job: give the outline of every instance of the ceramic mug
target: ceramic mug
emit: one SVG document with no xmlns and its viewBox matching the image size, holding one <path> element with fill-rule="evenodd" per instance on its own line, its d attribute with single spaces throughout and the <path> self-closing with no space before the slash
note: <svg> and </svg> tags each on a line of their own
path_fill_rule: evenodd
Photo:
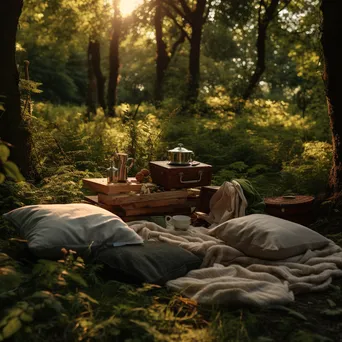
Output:
<svg viewBox="0 0 342 342">
<path fill-rule="evenodd" d="M 181 215 L 177 215 L 173 216 L 167 216 L 165 217 L 166 225 L 172 225 L 175 229 L 186 230 L 188 229 L 191 223 L 191 219 L 189 216 Z"/>
</svg>

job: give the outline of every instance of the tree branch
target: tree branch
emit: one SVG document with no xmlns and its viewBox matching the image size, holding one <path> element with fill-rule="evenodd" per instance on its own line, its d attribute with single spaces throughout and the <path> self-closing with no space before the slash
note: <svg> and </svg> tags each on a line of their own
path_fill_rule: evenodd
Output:
<svg viewBox="0 0 342 342">
<path fill-rule="evenodd" d="M 170 12 L 168 8 L 165 7 L 164 9 L 166 14 L 175 24 L 185 36 L 190 42 L 191 38 L 185 30 L 184 28 L 185 27 L 178 23 L 178 22 L 174 15 Z"/>
<path fill-rule="evenodd" d="M 182 10 L 171 1 L 172 2 L 167 2 L 165 7 L 164 5 L 164 8 L 166 8 L 166 6 L 170 6 L 177 14 L 183 18 L 190 24 L 190 22 L 191 18 L 186 15 Z"/>
<path fill-rule="evenodd" d="M 210 0 L 206 11 L 203 18 L 203 23 L 207 23 L 206 22 L 209 16 L 212 5 L 212 3 Z"/>
<path fill-rule="evenodd" d="M 171 52 L 170 60 L 172 60 L 177 50 L 178 46 L 182 44 L 184 41 L 186 37 L 186 32 L 183 30 L 182 30 L 179 38 L 174 43 L 172 46 L 171 50 L 170 54 Z"/>
<path fill-rule="evenodd" d="M 276 16 L 282 11 L 290 4 L 291 0 L 285 0 L 285 3 L 283 7 L 279 10 L 277 12 Z"/>
<path fill-rule="evenodd" d="M 190 8 L 187 4 L 185 0 L 179 0 L 180 3 L 186 16 L 190 18 L 191 18 L 192 12 Z"/>
<path fill-rule="evenodd" d="M 260 0 L 260 4 L 259 2 L 260 6 L 260 10 L 261 10 L 261 6 L 263 6 L 266 11 L 267 7 L 267 6 L 264 0 Z"/>
<path fill-rule="evenodd" d="M 266 22 L 268 22 L 267 24 L 273 20 L 273 19 L 277 14 L 277 9 L 280 0 L 271 0 L 271 2 L 269 6 L 266 9 L 265 17 L 264 18 Z"/>
<path fill-rule="evenodd" d="M 261 10 L 262 6 L 266 5 L 265 4 L 263 0 L 260 0 L 259 4 L 258 15 L 258 24 L 260 27 L 262 19 L 261 18 Z"/>
</svg>

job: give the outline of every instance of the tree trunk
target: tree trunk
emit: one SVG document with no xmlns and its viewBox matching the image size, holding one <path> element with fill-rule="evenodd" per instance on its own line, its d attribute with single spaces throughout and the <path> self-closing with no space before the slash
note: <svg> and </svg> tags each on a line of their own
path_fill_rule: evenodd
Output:
<svg viewBox="0 0 342 342">
<path fill-rule="evenodd" d="M 30 122 L 21 114 L 21 108 L 19 86 L 19 76 L 17 68 L 15 56 L 16 48 L 16 36 L 18 23 L 21 13 L 23 4 L 23 0 L 11 0 L 9 1 L 0 1 L 0 44 L 1 48 L 0 59 L 0 102 L 3 102 L 5 111 L 0 113 L 0 139 L 9 143 L 14 146 L 12 147 L 10 159 L 17 164 L 22 174 L 26 177 L 30 177 L 32 169 L 31 160 L 31 134 L 28 126 Z"/>
<path fill-rule="evenodd" d="M 114 14 L 112 28 L 112 35 L 110 45 L 110 62 L 109 60 L 110 67 L 108 85 L 108 96 L 107 94 L 108 102 L 108 116 L 115 117 L 115 108 L 117 104 L 117 89 L 119 74 L 119 65 L 120 67 L 119 54 L 120 33 L 121 29 L 121 15 L 119 9 L 119 0 L 113 0 Z"/>
<path fill-rule="evenodd" d="M 105 113 L 106 108 L 105 93 L 105 78 L 101 70 L 101 63 L 100 42 L 96 39 L 92 44 L 92 64 L 94 73 L 96 78 L 97 90 L 97 99 L 99 104 L 102 108 Z"/>
<path fill-rule="evenodd" d="M 198 99 L 200 83 L 200 55 L 202 32 L 203 24 L 196 21 L 192 27 L 192 31 L 190 43 L 189 69 L 188 89 L 187 100 L 191 103 L 195 103 Z M 202 16 L 200 20 L 202 21 Z"/>
<path fill-rule="evenodd" d="M 93 47 L 94 49 L 93 42 L 89 40 L 87 53 L 88 75 L 88 82 L 87 99 L 86 103 L 87 105 L 87 111 L 88 119 L 90 119 L 90 115 L 92 114 L 96 115 L 96 103 L 97 101 L 96 96 L 96 92 L 97 84 L 94 72 L 93 65 Z"/>
<path fill-rule="evenodd" d="M 88 115 L 91 113 L 96 114 L 97 103 L 98 102 L 105 112 L 106 108 L 105 95 L 104 89 L 105 83 L 105 78 L 102 73 L 101 69 L 100 48 L 100 44 L 97 40 L 93 41 L 90 40 L 88 44 L 88 92 L 87 99 Z"/>
<path fill-rule="evenodd" d="M 247 101 L 251 96 L 254 90 L 258 85 L 263 74 L 266 68 L 265 58 L 266 56 L 266 48 L 267 28 L 268 24 L 260 24 L 258 28 L 258 34 L 256 48 L 257 46 L 257 58 L 256 67 L 250 79 L 247 87 L 245 91 L 242 96 L 243 101 Z"/>
<path fill-rule="evenodd" d="M 341 82 L 342 76 L 342 46 L 341 41 L 342 23 L 340 15 L 340 11 L 341 7 L 340 0 L 322 0 L 321 9 L 323 17 L 322 24 L 322 32 L 321 41 L 323 49 L 324 59 L 324 69 L 323 78 L 325 85 L 326 96 L 327 100 L 328 112 L 332 134 L 333 156 L 333 163 L 330 175 L 330 179 L 329 183 L 332 194 L 337 195 L 341 195 L 342 187 L 342 103 L 342 86 Z"/>
<path fill-rule="evenodd" d="M 168 56 L 167 47 L 163 39 L 163 32 L 162 28 L 163 24 L 162 1 L 160 0 L 156 0 L 156 4 L 154 21 L 156 36 L 157 53 L 156 60 L 156 72 L 155 95 L 155 100 L 156 104 L 157 104 L 163 101 L 164 97 L 163 87 L 165 75 L 168 65 L 170 61 L 170 57 Z"/>
<path fill-rule="evenodd" d="M 188 87 L 187 96 L 186 100 L 190 103 L 195 103 L 198 99 L 200 83 L 200 59 L 201 43 L 203 27 L 206 22 L 208 11 L 206 15 L 205 13 L 207 5 L 207 0 L 197 0 L 196 6 L 194 10 L 190 12 L 190 7 L 188 10 L 187 20 L 190 24 L 191 28 L 190 47 L 189 66 Z M 209 8 L 206 10 L 209 11 Z"/>
<path fill-rule="evenodd" d="M 265 64 L 266 56 L 266 49 L 267 29 L 270 23 L 277 14 L 277 10 L 280 0 L 272 0 L 268 7 L 264 7 L 265 13 L 261 14 L 262 6 L 265 6 L 264 1 L 260 0 L 259 8 L 258 21 L 258 34 L 256 46 L 257 48 L 257 58 L 255 70 L 252 75 L 250 79 L 247 87 L 242 96 L 243 103 L 249 99 L 259 83 L 262 76 L 266 68 L 266 62 Z M 287 0 L 285 4 L 286 6 L 291 1 Z"/>
<path fill-rule="evenodd" d="M 191 5 L 185 0 L 180 0 L 176 1 L 168 1 L 170 8 L 174 10 L 175 15 L 167 10 L 167 14 L 180 29 L 181 31 L 181 35 L 177 42 L 174 44 L 173 48 L 177 48 L 179 44 L 183 42 L 187 38 L 190 44 L 189 66 L 188 71 L 188 77 L 186 98 L 185 108 L 190 104 L 195 103 L 198 99 L 200 84 L 200 60 L 201 44 L 203 27 L 208 17 L 211 4 L 210 0 L 207 4 L 207 0 L 200 0 L 192 1 Z M 183 23 L 185 23 L 191 27 L 191 34 L 188 33 L 185 25 L 181 26 L 177 20 L 176 16 L 180 16 Z"/>
</svg>

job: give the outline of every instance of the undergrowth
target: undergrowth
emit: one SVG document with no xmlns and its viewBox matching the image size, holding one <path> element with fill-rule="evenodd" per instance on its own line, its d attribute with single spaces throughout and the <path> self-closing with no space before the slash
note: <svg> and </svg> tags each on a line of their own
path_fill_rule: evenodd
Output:
<svg viewBox="0 0 342 342">
<path fill-rule="evenodd" d="M 208 99 L 207 111 L 190 116 L 166 106 L 160 109 L 144 104 L 138 108 L 122 105 L 118 110 L 118 118 L 105 118 L 101 111 L 87 122 L 83 108 L 57 107 L 47 104 L 35 104 L 32 121 L 33 139 L 33 151 L 38 177 L 35 182 L 6 182 L 0 185 L 0 214 L 20 206 L 41 203 L 66 203 L 83 201 L 82 178 L 104 176 L 111 156 L 116 152 L 126 152 L 136 160 L 131 175 L 143 167 L 148 167 L 148 161 L 166 159 L 168 150 L 181 142 L 195 153 L 195 159 L 213 165 L 214 183 L 219 185 L 234 178 L 248 178 L 263 196 L 278 195 L 286 193 L 317 194 L 323 190 L 331 163 L 330 146 L 322 137 L 318 125 L 308 117 L 304 119 L 291 112 L 287 104 L 260 100 L 246 104 L 246 114 L 239 118 L 224 108 L 229 108 L 229 99 Z M 0 340 L 9 339 L 16 341 L 215 341 L 339 341 L 341 326 L 338 320 L 342 312 L 341 284 L 333 285 L 327 293 L 315 296 L 299 297 L 293 305 L 262 310 L 239 308 L 217 308 L 199 306 L 193 301 L 155 285 L 134 286 L 112 280 L 106 281 L 101 276 L 101 266 L 85 262 L 72 251 L 64 251 L 64 258 L 58 261 L 38 260 L 31 255 L 13 227 L 0 217 Z M 342 236 L 334 232 L 331 238 L 341 244 Z M 329 209 L 329 215 L 335 215 L 337 209 Z"/>
<path fill-rule="evenodd" d="M 59 107 L 41 103 L 34 106 L 33 128 L 34 154 L 38 173 L 45 186 L 51 182 L 56 186 L 60 178 L 64 182 L 78 172 L 88 172 L 104 176 L 111 157 L 115 152 L 126 152 L 136 160 L 131 172 L 131 177 L 142 168 L 147 168 L 150 160 L 167 160 L 167 150 L 174 148 L 181 142 L 185 147 L 194 151 L 195 159 L 213 166 L 213 183 L 219 185 L 234 178 L 248 178 L 262 195 L 267 196 L 286 194 L 317 194 L 324 192 L 331 164 L 331 148 L 329 136 L 324 137 L 320 129 L 322 125 L 309 116 L 304 118 L 292 112 L 288 103 L 259 100 L 246 104 L 246 113 L 236 118 L 234 113 L 221 109 L 229 105 L 229 99 L 209 98 L 206 110 L 190 115 L 169 105 L 158 109 L 148 104 L 138 106 L 121 105 L 117 110 L 118 118 L 105 118 L 101 110 L 88 122 L 81 107 Z"/>
</svg>

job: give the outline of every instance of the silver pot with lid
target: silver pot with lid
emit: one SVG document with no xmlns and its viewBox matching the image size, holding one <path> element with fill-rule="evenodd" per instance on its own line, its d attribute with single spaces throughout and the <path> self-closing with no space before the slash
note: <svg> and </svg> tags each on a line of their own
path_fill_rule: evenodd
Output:
<svg viewBox="0 0 342 342">
<path fill-rule="evenodd" d="M 187 149 L 183 147 L 183 144 L 179 143 L 177 147 L 171 150 L 168 150 L 168 152 L 169 164 L 174 165 L 188 165 L 192 162 L 192 158 L 194 154 L 193 151 Z"/>
</svg>

